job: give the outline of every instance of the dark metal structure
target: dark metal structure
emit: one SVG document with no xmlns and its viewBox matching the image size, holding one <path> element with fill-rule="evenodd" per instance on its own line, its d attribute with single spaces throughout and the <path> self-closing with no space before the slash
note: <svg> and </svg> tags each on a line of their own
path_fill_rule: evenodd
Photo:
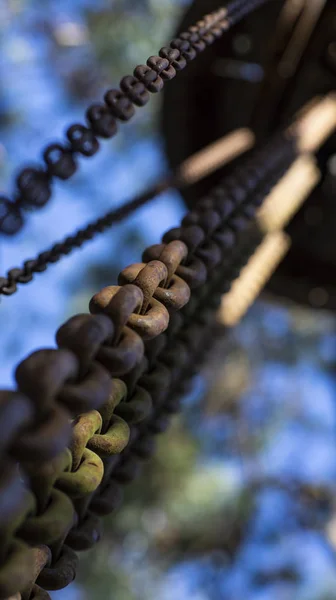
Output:
<svg viewBox="0 0 336 600">
<path fill-rule="evenodd" d="M 214 140 L 239 127 L 251 127 L 260 143 L 279 127 L 283 127 L 303 105 L 315 96 L 336 89 L 336 7 L 333 0 L 274 0 L 242 21 L 184 73 L 165 90 L 162 124 L 170 164 L 174 168 L 187 157 Z M 336 285 L 333 280 L 336 263 L 336 238 L 334 232 L 336 217 L 335 195 L 336 187 L 336 134 L 319 151 L 318 158 L 322 181 L 289 226 L 288 231 L 292 240 L 292 248 L 268 286 L 275 294 L 312 306 L 336 310 Z M 179 29 L 185 29 L 204 12 L 205 6 L 214 9 L 220 4 L 219 0 L 195 0 L 179 25 Z M 223 174 L 230 172 L 231 164 L 226 170 L 216 173 L 183 193 L 190 207 L 196 197 L 207 192 Z M 173 104 L 176 108 L 174 114 L 170 111 Z"/>
</svg>

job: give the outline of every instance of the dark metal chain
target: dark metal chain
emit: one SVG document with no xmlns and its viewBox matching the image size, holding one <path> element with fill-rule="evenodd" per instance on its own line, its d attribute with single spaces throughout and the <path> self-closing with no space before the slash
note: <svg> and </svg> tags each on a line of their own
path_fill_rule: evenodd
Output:
<svg viewBox="0 0 336 600">
<path fill-rule="evenodd" d="M 41 350 L 30 355 L 16 369 L 17 392 L 0 391 L 0 527 L 0 598 L 4 599 L 20 592 L 23 599 L 48 597 L 42 589 L 59 589 L 69 584 L 76 575 L 77 551 L 91 547 L 100 537 L 99 517 L 115 510 L 122 497 L 122 487 L 136 477 L 143 461 L 153 453 L 155 435 L 167 428 L 170 414 L 178 410 L 181 397 L 211 339 L 220 299 L 263 237 L 254 222 L 254 212 L 296 157 L 296 141 L 280 135 L 266 147 L 252 153 L 241 168 L 197 204 L 183 220 L 180 228 L 168 231 L 160 244 L 148 248 L 143 255 L 143 262 L 124 269 L 119 278 L 119 285 L 105 288 L 91 299 L 90 314 L 76 315 L 57 331 L 58 350 Z"/>
<path fill-rule="evenodd" d="M 10 269 L 7 273 L 5 277 L 0 277 L 0 294 L 8 296 L 13 295 L 17 290 L 17 284 L 26 284 L 32 281 L 34 274 L 44 272 L 50 264 L 55 264 L 63 257 L 69 255 L 72 251 L 81 247 L 86 243 L 92 240 L 97 235 L 102 233 L 115 224 L 126 218 L 138 209 L 149 202 L 161 193 L 170 187 L 170 181 L 164 180 L 152 188 L 124 205 L 108 212 L 101 217 L 91 222 L 85 227 L 61 241 L 54 244 L 47 250 L 40 253 L 33 259 L 25 260 L 22 266 Z"/>
<path fill-rule="evenodd" d="M 43 152 L 44 166 L 23 168 L 16 180 L 16 189 L 13 200 L 0 196 L 0 234 L 13 235 L 21 229 L 24 223 L 23 212 L 44 207 L 52 196 L 52 181 L 55 177 L 65 181 L 73 176 L 77 169 L 77 155 L 91 157 L 99 151 L 99 139 L 111 139 L 117 132 L 117 122 L 127 122 L 135 115 L 135 107 L 144 107 L 148 102 L 151 94 L 160 92 L 166 82 L 172 79 L 193 60 L 233 25 L 261 5 L 272 0 L 233 0 L 225 8 L 221 8 L 207 15 L 160 50 L 159 55 L 150 57 L 145 65 L 140 65 L 135 68 L 133 75 L 124 77 L 120 83 L 120 87 L 108 90 L 104 97 L 104 102 L 91 105 L 86 112 L 86 124 L 72 124 L 66 131 L 67 142 L 49 144 Z M 29 267 L 24 267 L 24 274 L 20 273 L 21 283 L 28 275 Z"/>
</svg>

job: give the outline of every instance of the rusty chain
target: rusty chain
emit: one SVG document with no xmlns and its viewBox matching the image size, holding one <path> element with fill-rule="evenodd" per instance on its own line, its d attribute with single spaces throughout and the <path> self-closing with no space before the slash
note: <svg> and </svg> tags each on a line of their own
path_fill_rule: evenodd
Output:
<svg viewBox="0 0 336 600">
<path fill-rule="evenodd" d="M 2 467 L 0 481 L 0 529 L 2 542 L 0 560 L 0 598 L 5 599 L 20 592 L 22 600 L 49 597 L 45 591 L 63 588 L 75 578 L 77 565 L 77 551 L 91 548 L 100 538 L 100 517 L 114 511 L 122 501 L 123 487 L 137 476 L 143 462 L 154 452 L 155 436 L 167 428 L 170 415 L 178 411 L 181 397 L 213 339 L 216 313 L 221 298 L 263 238 L 254 218 L 255 211 L 296 158 L 296 140 L 281 133 L 262 148 L 255 150 L 231 176 L 227 178 L 185 216 L 180 227 L 165 233 L 161 244 L 152 246 L 143 253 L 142 261 L 121 271 L 117 286 L 104 287 L 90 302 L 90 314 L 77 315 L 61 326 L 56 335 L 58 349 L 38 350 L 20 363 L 15 372 L 17 391 L 0 391 L 0 459 Z"/>
<path fill-rule="evenodd" d="M 167 82 L 171 80 L 202 52 L 219 38 L 231 27 L 261 5 L 272 0 L 233 0 L 223 7 L 207 15 L 160 50 L 158 56 L 151 56 L 145 65 L 137 66 L 132 75 L 123 77 L 118 88 L 108 90 L 104 96 L 104 102 L 92 104 L 86 111 L 86 124 L 72 124 L 66 131 L 66 141 L 62 143 L 52 143 L 43 150 L 44 166 L 23 168 L 16 178 L 16 187 L 13 200 L 0 195 L 0 234 L 13 235 L 22 228 L 24 221 L 23 212 L 43 208 L 51 198 L 53 178 L 66 180 L 72 177 L 78 168 L 78 156 L 91 157 L 99 151 L 99 139 L 110 139 L 117 134 L 117 122 L 127 122 L 135 115 L 135 107 L 144 107 L 148 102 L 151 94 L 159 93 Z M 31 275 L 20 272 L 21 281 Z M 25 265 L 24 269 L 30 271 L 30 267 Z"/>
<path fill-rule="evenodd" d="M 62 589 L 76 576 L 77 551 L 89 548 L 100 538 L 100 517 L 114 511 L 122 500 L 123 486 L 137 477 L 143 461 L 153 454 L 156 435 L 167 428 L 170 415 L 179 409 L 180 400 L 215 335 L 215 317 L 222 293 L 227 290 L 263 237 L 254 220 L 256 210 L 293 161 L 296 154 L 296 142 L 291 137 L 279 135 L 265 147 L 254 152 L 248 160 L 188 213 L 179 228 L 166 232 L 161 244 L 150 247 L 143 254 L 143 262 L 123 269 L 117 286 L 106 287 L 90 301 L 90 314 L 76 315 L 59 329 L 56 336 L 58 349 L 41 350 L 30 355 L 16 369 L 17 391 L 0 391 L 0 460 L 2 466 L 0 480 L 0 528 L 2 541 L 0 559 L 0 598 L 19 597 L 23 600 L 50 598 L 46 590 Z M 134 112 L 133 104 L 142 105 L 148 101 L 148 91 L 156 92 L 183 67 L 232 24 L 266 0 L 247 2 L 237 0 L 204 19 L 160 52 L 160 57 L 152 57 L 145 67 L 137 67 L 134 77 L 122 80 L 121 90 L 108 92 L 105 97 L 106 105 L 91 107 L 88 112 L 90 127 L 76 126 L 67 131 L 70 147 L 54 146 L 45 151 L 46 171 L 27 169 L 18 178 L 19 197 L 25 207 L 43 206 L 51 196 L 50 183 L 52 175 L 66 180 L 76 169 L 74 152 L 90 155 L 98 150 L 97 137 L 111 137 L 116 130 L 115 119 L 128 120 Z M 0 216 L 0 229 L 14 233 L 21 225 L 20 207 L 6 200 L 2 204 L 9 212 Z M 87 234 L 74 236 L 63 249 L 56 245 L 48 256 L 40 257 L 36 265 L 41 268 L 91 236 Z M 39 269 L 32 262 L 24 267 L 30 271 L 12 273 L 12 287 Z"/>
</svg>

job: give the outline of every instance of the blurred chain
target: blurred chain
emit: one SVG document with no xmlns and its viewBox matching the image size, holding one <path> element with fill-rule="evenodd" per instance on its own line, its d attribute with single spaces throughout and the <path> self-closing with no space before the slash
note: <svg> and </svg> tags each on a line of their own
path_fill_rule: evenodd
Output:
<svg viewBox="0 0 336 600">
<path fill-rule="evenodd" d="M 100 516 L 112 512 L 120 504 L 124 486 L 136 477 L 143 461 L 153 453 L 155 436 L 167 428 L 170 415 L 179 409 L 180 398 L 208 348 L 213 342 L 216 312 L 221 298 L 262 239 L 254 218 L 255 213 L 269 192 L 296 158 L 296 141 L 288 136 L 278 135 L 263 148 L 253 152 L 240 168 L 195 205 L 195 209 L 185 216 L 180 227 L 166 232 L 161 244 L 149 247 L 143 254 L 143 262 L 128 267 L 121 272 L 118 286 L 109 286 L 94 296 L 90 303 L 90 314 L 76 315 L 59 328 L 56 337 L 58 349 L 38 350 L 20 363 L 15 372 L 17 391 L 0 391 L 0 533 L 2 541 L 0 555 L 0 599 L 6 599 L 20 592 L 22 600 L 48 597 L 44 591 L 64 588 L 75 578 L 77 566 L 77 551 L 91 547 L 100 538 Z"/>
<path fill-rule="evenodd" d="M 151 94 L 160 92 L 166 82 L 172 79 L 202 52 L 232 26 L 261 5 L 272 0 L 234 0 L 227 5 L 205 16 L 187 31 L 182 33 L 159 51 L 159 55 L 150 57 L 145 65 L 136 66 L 133 75 L 122 78 L 119 88 L 108 90 L 104 97 L 104 102 L 91 105 L 86 112 L 86 124 L 72 124 L 66 131 L 67 142 L 49 144 L 43 152 L 44 166 L 24 168 L 18 175 L 13 200 L 0 196 L 0 234 L 13 235 L 21 229 L 24 223 L 23 212 L 44 207 L 52 196 L 52 181 L 55 177 L 65 181 L 73 176 L 77 169 L 77 155 L 91 157 L 99 151 L 99 138 L 110 139 L 117 133 L 117 121 L 127 122 L 135 115 L 135 107 L 144 107 L 148 102 Z M 79 233 L 75 243 L 80 243 L 96 231 L 96 227 L 105 227 L 104 223 L 98 224 L 92 230 L 88 229 Z M 32 266 L 26 266 L 15 275 L 22 281 L 30 277 Z M 51 251 L 51 258 L 57 255 L 57 248 Z M 37 260 L 38 264 L 44 262 L 43 258 Z"/>
</svg>

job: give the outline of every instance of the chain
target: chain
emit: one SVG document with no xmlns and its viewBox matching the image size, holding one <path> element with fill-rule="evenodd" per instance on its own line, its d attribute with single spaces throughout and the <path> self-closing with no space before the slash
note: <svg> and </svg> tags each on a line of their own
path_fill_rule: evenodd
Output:
<svg viewBox="0 0 336 600">
<path fill-rule="evenodd" d="M 43 208 L 50 200 L 52 193 L 52 183 L 54 178 L 66 180 L 72 177 L 78 168 L 77 156 L 91 157 L 97 153 L 100 145 L 99 139 L 110 139 L 117 134 L 117 122 L 127 122 L 135 115 L 135 107 L 144 107 L 148 102 L 151 94 L 159 93 L 166 83 L 172 79 L 202 52 L 232 26 L 261 5 L 272 0 L 233 0 L 225 8 L 221 8 L 205 16 L 187 31 L 182 33 L 159 51 L 159 55 L 150 57 L 145 65 L 137 66 L 132 75 L 123 77 L 118 88 L 108 90 L 104 97 L 104 102 L 92 104 L 86 111 L 86 124 L 73 124 L 66 131 L 66 141 L 62 143 L 54 143 L 47 146 L 43 152 L 44 165 L 40 167 L 29 167 L 22 169 L 16 180 L 16 189 L 12 200 L 4 196 L 0 196 L 0 233 L 10 235 L 17 233 L 22 228 L 24 221 L 23 212 Z M 10 276 L 11 283 L 7 286 L 1 281 L 3 287 L 10 289 L 15 281 L 15 276 L 19 277 L 22 282 L 31 275 L 30 266 L 24 266 L 23 270 Z M 85 230 L 78 234 L 78 243 L 91 232 Z M 57 256 L 57 251 L 51 251 L 52 257 Z"/>
<path fill-rule="evenodd" d="M 135 211 L 149 202 L 171 186 L 169 180 L 163 180 L 152 188 L 124 205 L 114 210 L 109 211 L 101 217 L 91 222 L 85 227 L 61 241 L 56 243 L 47 250 L 40 253 L 33 259 L 25 260 L 22 266 L 10 269 L 7 273 L 5 277 L 0 277 L 0 294 L 8 296 L 13 295 L 17 290 L 17 284 L 26 284 L 32 281 L 34 275 L 45 271 L 50 265 L 58 262 L 61 258 L 70 254 L 73 250 L 78 249 L 88 242 L 92 240 L 95 236 L 104 232 L 113 225 L 121 221 L 126 218 Z"/>
<path fill-rule="evenodd" d="M 117 286 L 108 286 L 90 300 L 90 314 L 77 315 L 61 326 L 56 335 L 58 349 L 38 350 L 20 363 L 15 372 L 17 391 L 0 391 L 0 461 L 2 466 L 0 480 L 0 598 L 5 599 L 20 592 L 22 600 L 47 597 L 45 590 L 62 589 L 75 578 L 77 566 L 77 551 L 91 548 L 100 538 L 100 517 L 114 511 L 122 501 L 123 487 L 137 476 L 143 462 L 154 453 L 156 435 L 166 430 L 170 415 L 179 410 L 180 401 L 194 373 L 213 341 L 216 314 L 222 294 L 226 292 L 263 237 L 254 219 L 255 213 L 271 189 L 291 165 L 296 155 L 296 141 L 280 134 L 263 148 L 254 151 L 239 169 L 196 204 L 194 209 L 185 216 L 180 227 L 166 232 L 161 243 L 146 249 L 140 262 L 121 271 Z"/>
</svg>

